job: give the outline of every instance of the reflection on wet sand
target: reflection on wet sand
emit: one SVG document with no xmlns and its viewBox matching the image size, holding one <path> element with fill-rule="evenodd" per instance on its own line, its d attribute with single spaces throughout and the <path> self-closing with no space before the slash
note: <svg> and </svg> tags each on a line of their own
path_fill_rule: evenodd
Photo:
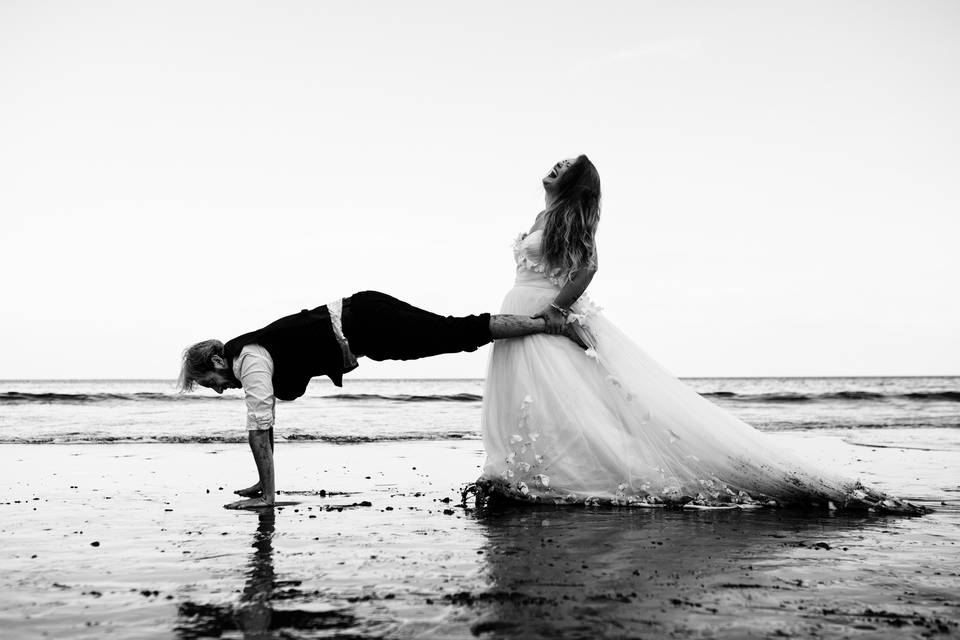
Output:
<svg viewBox="0 0 960 640">
<path fill-rule="evenodd" d="M 275 609 L 275 602 L 305 599 L 298 588 L 302 582 L 297 580 L 277 581 L 275 575 L 273 553 L 273 540 L 275 533 L 276 515 L 273 509 L 258 513 L 258 525 L 253 540 L 253 549 L 246 574 L 246 581 L 238 603 L 234 605 L 203 604 L 187 601 L 179 605 L 178 612 L 177 637 L 186 639 L 218 637 L 229 631 L 241 631 L 245 639 L 255 640 L 276 637 L 276 631 L 296 632 L 345 629 L 355 625 L 357 619 L 349 613 L 341 611 L 314 611 L 286 608 Z"/>
<path fill-rule="evenodd" d="M 289 469 L 302 504 L 262 514 L 225 512 L 222 497 L 203 491 L 249 468 L 248 453 L 235 446 L 222 449 L 155 444 L 45 447 L 6 444 L 2 453 L 9 472 L 23 479 L 1 505 L 5 572 L 0 587 L 0 636 L 138 640 L 147 637 L 317 637 L 410 638 L 663 637 L 915 638 L 957 636 L 960 518 L 957 449 L 942 452 L 860 447 L 856 453 L 865 478 L 888 477 L 886 489 L 926 499 L 936 512 L 919 518 L 833 516 L 785 511 L 696 513 L 523 505 L 480 513 L 451 504 L 483 459 L 479 441 L 362 444 L 358 445 L 301 444 L 284 449 L 284 468 Z"/>
<path fill-rule="evenodd" d="M 476 617 L 471 629 L 474 634 L 493 632 L 500 637 L 614 637 L 728 628 L 735 638 L 748 599 L 751 630 L 763 629 L 767 614 L 773 627 L 784 624 L 783 599 L 810 596 L 803 585 L 825 570 L 818 561 L 797 569 L 797 551 L 835 548 L 865 529 L 896 526 L 896 519 L 844 516 L 783 510 L 686 512 L 608 508 L 582 509 L 502 505 L 477 512 L 474 516 L 486 540 L 482 549 L 489 588 L 479 592 L 460 592 L 446 597 L 448 602 L 471 609 Z"/>
</svg>

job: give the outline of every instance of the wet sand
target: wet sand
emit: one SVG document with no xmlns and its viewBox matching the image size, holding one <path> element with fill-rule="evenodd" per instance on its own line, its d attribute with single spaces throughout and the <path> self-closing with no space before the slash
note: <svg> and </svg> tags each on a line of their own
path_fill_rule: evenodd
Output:
<svg viewBox="0 0 960 640">
<path fill-rule="evenodd" d="M 935 508 L 937 512 L 917 518 L 786 510 L 696 512 L 607 508 L 506 506 L 479 511 L 458 505 L 460 486 L 478 475 L 483 449 L 477 440 L 347 445 L 277 443 L 278 482 L 285 505 L 264 513 L 226 511 L 220 506 L 233 499 L 230 490 L 252 483 L 253 461 L 243 445 L 0 445 L 0 533 L 4 571 L 0 575 L 0 635 L 6 637 L 113 638 L 409 638 L 631 638 L 698 637 L 893 638 L 950 637 L 960 635 L 960 451 L 850 447 L 831 439 L 831 455 L 867 482 Z"/>
</svg>

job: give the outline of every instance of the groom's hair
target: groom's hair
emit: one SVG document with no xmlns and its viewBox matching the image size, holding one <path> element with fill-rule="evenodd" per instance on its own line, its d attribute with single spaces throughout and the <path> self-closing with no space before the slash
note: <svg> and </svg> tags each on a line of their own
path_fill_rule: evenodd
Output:
<svg viewBox="0 0 960 640">
<path fill-rule="evenodd" d="M 197 379 L 214 369 L 212 360 L 213 356 L 224 356 L 224 345 L 220 340 L 210 339 L 192 345 L 184 350 L 182 358 L 182 365 L 178 383 L 178 387 L 182 393 L 195 389 Z"/>
</svg>

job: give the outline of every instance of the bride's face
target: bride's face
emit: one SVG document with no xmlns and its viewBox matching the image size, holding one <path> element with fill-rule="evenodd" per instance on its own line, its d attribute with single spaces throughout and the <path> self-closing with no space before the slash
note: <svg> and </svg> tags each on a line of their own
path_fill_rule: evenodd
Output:
<svg viewBox="0 0 960 640">
<path fill-rule="evenodd" d="M 543 179 L 543 184 L 545 188 L 558 181 L 563 174 L 572 166 L 576 159 L 565 159 L 556 163 L 548 174 Z"/>
</svg>

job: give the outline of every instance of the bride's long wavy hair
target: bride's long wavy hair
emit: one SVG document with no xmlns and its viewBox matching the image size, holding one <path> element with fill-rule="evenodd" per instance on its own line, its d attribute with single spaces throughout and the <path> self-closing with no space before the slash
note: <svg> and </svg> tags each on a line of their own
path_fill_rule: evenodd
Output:
<svg viewBox="0 0 960 640">
<path fill-rule="evenodd" d="M 544 188 L 554 199 L 545 213 L 544 231 L 541 246 L 542 256 L 551 272 L 569 278 L 577 271 L 585 267 L 596 267 L 595 235 L 599 221 L 601 193 L 599 173 L 586 155 L 580 155 L 566 171 L 554 182 L 544 184 Z"/>
</svg>

